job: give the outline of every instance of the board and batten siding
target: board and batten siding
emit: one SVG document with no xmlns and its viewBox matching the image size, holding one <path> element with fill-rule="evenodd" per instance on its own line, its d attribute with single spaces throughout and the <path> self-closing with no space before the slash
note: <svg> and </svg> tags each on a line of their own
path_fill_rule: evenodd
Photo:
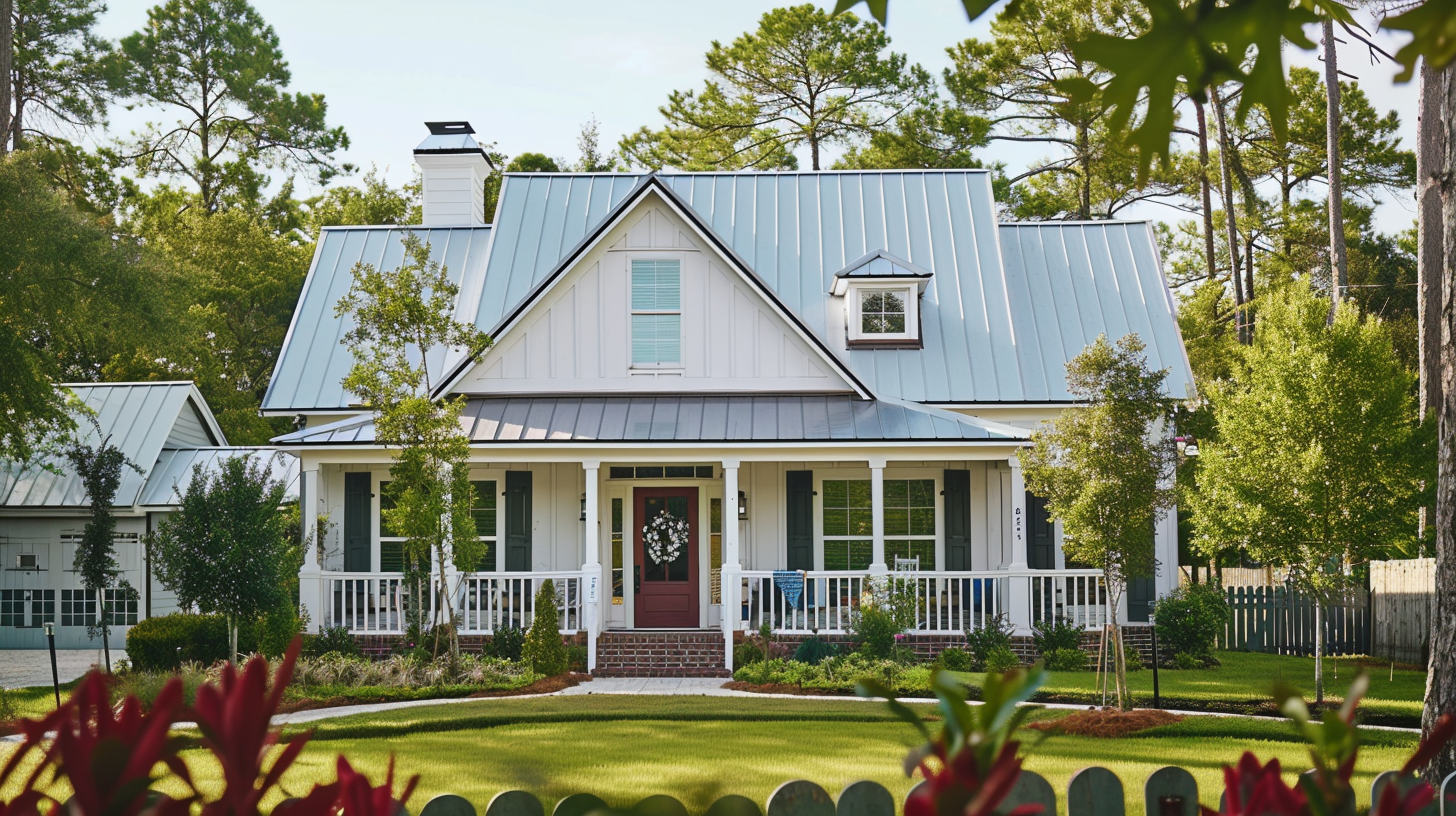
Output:
<svg viewBox="0 0 1456 816">
<path fill-rule="evenodd" d="M 852 389 L 820 352 L 798 336 L 794 328 L 716 252 L 699 247 L 690 227 L 653 197 L 645 201 L 570 270 L 516 325 L 507 331 L 456 388 L 459 393 L 492 395 L 525 393 L 730 392 L 759 393 L 794 392 L 842 393 Z M 629 281 L 631 260 L 679 260 L 682 272 L 682 367 L 634 367 L 631 363 Z"/>
</svg>

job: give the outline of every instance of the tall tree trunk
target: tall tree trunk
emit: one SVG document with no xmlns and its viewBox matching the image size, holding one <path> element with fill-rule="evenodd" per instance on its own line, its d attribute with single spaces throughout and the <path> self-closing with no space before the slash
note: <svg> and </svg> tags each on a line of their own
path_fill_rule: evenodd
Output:
<svg viewBox="0 0 1456 816">
<path fill-rule="evenodd" d="M 1239 342 L 1246 342 L 1244 326 L 1244 308 L 1245 300 L 1240 279 L 1239 246 L 1230 163 L 1231 140 L 1228 133 L 1225 107 L 1216 87 L 1211 90 L 1219 141 L 1222 196 L 1224 201 L 1227 233 L 1226 239 L 1230 256 L 1230 278 L 1235 299 L 1235 323 Z"/>
<path fill-rule="evenodd" d="M 236 614 L 229 614 L 227 617 L 229 640 L 229 663 L 233 665 L 237 664 L 238 644 L 238 619 Z"/>
<path fill-rule="evenodd" d="M 817 137 L 811 135 L 809 140 L 811 155 L 811 166 L 813 171 L 820 171 L 820 145 Z"/>
<path fill-rule="evenodd" d="M 1315 704 L 1321 704 L 1324 700 L 1324 690 L 1322 656 L 1323 658 L 1323 600 L 1318 593 L 1312 593 L 1314 602 L 1315 654 Z"/>
<path fill-rule="evenodd" d="M 1335 308 L 1343 297 L 1348 285 L 1348 270 L 1342 208 L 1342 190 L 1340 160 L 1340 88 L 1337 64 L 1337 49 L 1333 20 L 1327 16 L 1323 23 L 1325 74 L 1327 89 L 1327 154 L 1329 238 L 1331 273 L 1331 301 L 1330 322 L 1334 319 Z"/>
<path fill-rule="evenodd" d="M 1440 188 L 1442 223 L 1425 225 L 1443 230 L 1443 262 L 1441 275 L 1439 420 L 1436 516 L 1436 553 L 1434 610 L 1431 618 L 1430 661 L 1422 723 L 1424 733 L 1429 734 L 1441 712 L 1456 712 L 1456 250 L 1456 167 L 1456 70 L 1450 67 L 1435 74 L 1441 106 L 1437 119 L 1443 131 L 1441 149 L 1430 166 Z M 1440 781 L 1456 770 L 1456 743 L 1449 743 L 1426 765 L 1425 778 Z M 1419 212 L 1424 219 L 1426 211 L 1423 207 Z"/>
<path fill-rule="evenodd" d="M 1084 220 L 1091 220 L 1091 167 L 1090 144 L 1087 124 L 1083 123 L 1078 126 L 1077 137 L 1077 147 L 1081 172 L 1079 196 L 1079 219 Z"/>
<path fill-rule="evenodd" d="M 1441 227 L 1442 207 L 1441 173 L 1444 166 L 1444 125 L 1441 119 L 1442 102 L 1441 83 L 1449 68 L 1437 73 L 1423 60 L 1420 72 L 1417 156 L 1418 240 L 1418 282 L 1419 406 L 1421 419 L 1441 405 L 1441 386 L 1440 365 L 1442 274 L 1444 259 L 1443 231 Z"/>
<path fill-rule="evenodd" d="M 10 132 L 12 96 L 13 52 L 14 39 L 13 22 L 14 0 L 0 0 L 0 156 L 4 156 L 9 150 L 8 136 Z"/>
<path fill-rule="evenodd" d="M 1203 227 L 1206 261 L 1209 278 L 1213 279 L 1216 275 L 1217 264 L 1214 226 L 1211 201 L 1211 187 L 1208 175 L 1209 156 L 1206 114 L 1203 103 L 1195 101 L 1199 139 L 1199 160 L 1201 171 L 1200 179 Z"/>
</svg>

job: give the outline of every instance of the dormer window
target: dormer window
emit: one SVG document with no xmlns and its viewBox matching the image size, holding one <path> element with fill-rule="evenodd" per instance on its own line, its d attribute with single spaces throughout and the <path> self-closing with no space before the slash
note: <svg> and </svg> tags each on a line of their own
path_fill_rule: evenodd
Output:
<svg viewBox="0 0 1456 816">
<path fill-rule="evenodd" d="M 890 255 L 881 249 L 853 262 L 836 275 L 832 294 L 845 298 L 847 341 L 849 346 L 921 348 L 919 304 L 920 297 L 931 277 L 931 272 Z"/>
</svg>

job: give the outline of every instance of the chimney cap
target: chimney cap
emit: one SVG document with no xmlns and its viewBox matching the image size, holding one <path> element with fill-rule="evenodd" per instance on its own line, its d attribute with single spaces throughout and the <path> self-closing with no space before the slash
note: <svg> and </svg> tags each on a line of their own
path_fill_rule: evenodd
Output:
<svg viewBox="0 0 1456 816">
<path fill-rule="evenodd" d="M 425 123 L 431 134 L 414 149 L 414 155 L 471 154 L 482 156 L 489 164 L 489 159 L 484 150 L 471 135 L 476 133 L 468 121 L 439 121 Z"/>
<path fill-rule="evenodd" d="M 424 122 L 432 135 L 474 134 L 476 132 L 468 121 L 439 121 L 435 122 Z"/>
</svg>

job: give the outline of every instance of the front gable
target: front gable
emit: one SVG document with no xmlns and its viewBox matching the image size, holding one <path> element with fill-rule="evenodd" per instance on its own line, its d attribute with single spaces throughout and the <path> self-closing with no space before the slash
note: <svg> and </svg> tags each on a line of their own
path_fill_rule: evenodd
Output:
<svg viewBox="0 0 1456 816">
<path fill-rule="evenodd" d="M 848 393 L 856 390 L 827 355 L 741 272 L 655 190 L 648 190 L 590 247 L 501 332 L 495 343 L 455 385 L 451 392 L 468 395 L 576 393 Z M 653 263 L 680 274 L 680 290 L 666 306 L 666 320 L 677 322 L 679 346 L 668 353 L 668 362 L 646 363 L 633 350 L 633 261 L 640 270 Z"/>
</svg>

